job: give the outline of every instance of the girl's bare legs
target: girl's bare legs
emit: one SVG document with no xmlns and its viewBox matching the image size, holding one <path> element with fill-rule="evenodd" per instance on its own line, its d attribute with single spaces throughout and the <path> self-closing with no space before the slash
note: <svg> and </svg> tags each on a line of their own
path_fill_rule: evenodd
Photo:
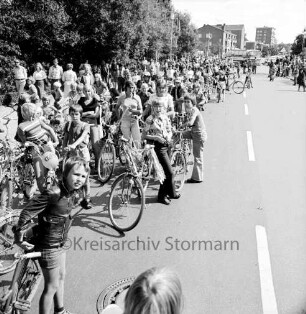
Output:
<svg viewBox="0 0 306 314">
<path fill-rule="evenodd" d="M 46 269 L 42 268 L 44 279 L 44 289 L 39 302 L 39 314 L 50 314 L 53 302 L 54 299 L 55 308 L 62 308 L 63 306 L 64 285 L 65 271 L 65 266 L 66 254 L 64 251 L 60 258 L 60 264 L 58 267 L 51 269 Z"/>
</svg>

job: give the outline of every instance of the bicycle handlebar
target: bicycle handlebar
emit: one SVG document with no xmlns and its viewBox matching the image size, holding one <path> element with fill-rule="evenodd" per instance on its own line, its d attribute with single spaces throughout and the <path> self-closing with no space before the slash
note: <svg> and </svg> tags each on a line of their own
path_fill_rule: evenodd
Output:
<svg viewBox="0 0 306 314">
<path fill-rule="evenodd" d="M 14 256 L 16 259 L 29 259 L 38 258 L 42 256 L 42 253 L 40 252 L 31 252 L 29 253 L 15 253 Z"/>
</svg>

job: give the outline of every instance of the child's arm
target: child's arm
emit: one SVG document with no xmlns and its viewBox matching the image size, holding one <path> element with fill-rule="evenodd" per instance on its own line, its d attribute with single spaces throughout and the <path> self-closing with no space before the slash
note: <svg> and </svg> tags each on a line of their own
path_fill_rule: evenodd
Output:
<svg viewBox="0 0 306 314">
<path fill-rule="evenodd" d="M 41 120 L 41 124 L 42 128 L 49 132 L 50 135 L 55 145 L 58 145 L 59 142 L 56 134 L 53 129 L 53 128 L 46 124 L 42 121 Z"/>
<path fill-rule="evenodd" d="M 83 142 L 88 135 L 90 131 L 90 127 L 89 124 L 86 123 L 83 131 L 80 137 L 73 143 L 68 145 L 71 149 L 74 149 Z"/>
</svg>

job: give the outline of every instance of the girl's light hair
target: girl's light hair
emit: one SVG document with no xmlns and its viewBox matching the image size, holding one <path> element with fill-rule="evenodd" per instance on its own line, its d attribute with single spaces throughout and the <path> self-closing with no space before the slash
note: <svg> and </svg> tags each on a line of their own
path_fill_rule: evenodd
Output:
<svg viewBox="0 0 306 314">
<path fill-rule="evenodd" d="M 43 68 L 42 64 L 38 62 L 37 64 L 36 62 L 36 67 L 38 67 L 41 71 Z"/>
<path fill-rule="evenodd" d="M 35 104 L 31 103 L 24 103 L 21 108 L 21 113 L 23 118 L 28 121 L 35 118 L 37 109 L 37 106 Z"/>
<path fill-rule="evenodd" d="M 57 81 L 57 82 L 54 83 L 53 86 L 59 88 L 61 87 L 61 83 Z"/>
<path fill-rule="evenodd" d="M 97 77 L 99 81 L 102 82 L 102 78 L 100 74 L 99 73 L 95 73 L 94 76 L 96 80 Z"/>
<path fill-rule="evenodd" d="M 144 272 L 137 277 L 127 292 L 125 299 L 125 307 L 124 314 L 180 314 L 182 310 L 182 290 L 180 280 L 176 274 L 168 269 L 164 268 L 161 269 L 153 268 Z"/>
<path fill-rule="evenodd" d="M 79 83 L 77 86 L 76 90 L 78 91 L 82 91 L 83 93 L 84 89 L 84 84 L 83 83 Z"/>
<path fill-rule="evenodd" d="M 33 85 L 35 81 L 33 77 L 31 76 L 30 76 L 26 79 L 28 79 L 28 81 L 32 83 Z"/>
<path fill-rule="evenodd" d="M 94 94 L 93 87 L 92 89 L 91 85 L 86 84 L 84 87 L 84 92 L 86 92 L 86 90 L 90 90 L 91 96 L 95 95 Z M 87 95 L 87 93 L 84 94 Z"/>
</svg>

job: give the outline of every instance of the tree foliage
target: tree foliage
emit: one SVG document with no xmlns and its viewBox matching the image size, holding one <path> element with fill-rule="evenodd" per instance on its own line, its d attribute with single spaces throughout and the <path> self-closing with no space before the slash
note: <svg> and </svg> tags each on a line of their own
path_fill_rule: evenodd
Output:
<svg viewBox="0 0 306 314">
<path fill-rule="evenodd" d="M 300 54 L 303 50 L 303 43 L 304 39 L 303 34 L 301 34 L 297 36 L 291 48 L 292 54 L 296 55 Z"/>
<path fill-rule="evenodd" d="M 130 62 L 144 58 L 169 57 L 171 30 L 171 1 L 153 0 L 128 0 L 124 1 L 110 0 L 0 0 L 0 78 L 8 77 L 11 70 L 12 60 L 16 57 L 22 59 L 29 65 L 38 62 L 50 62 L 56 56 L 62 64 L 72 62 L 78 65 L 87 61 L 94 64 L 100 64 L 102 60 L 109 62 L 113 57 L 122 62 Z M 180 22 L 180 31 L 177 27 L 173 29 L 173 37 L 176 44 L 174 52 L 179 55 L 193 51 L 196 46 L 197 36 L 195 27 L 190 24 L 190 16 L 176 12 Z"/>
</svg>

